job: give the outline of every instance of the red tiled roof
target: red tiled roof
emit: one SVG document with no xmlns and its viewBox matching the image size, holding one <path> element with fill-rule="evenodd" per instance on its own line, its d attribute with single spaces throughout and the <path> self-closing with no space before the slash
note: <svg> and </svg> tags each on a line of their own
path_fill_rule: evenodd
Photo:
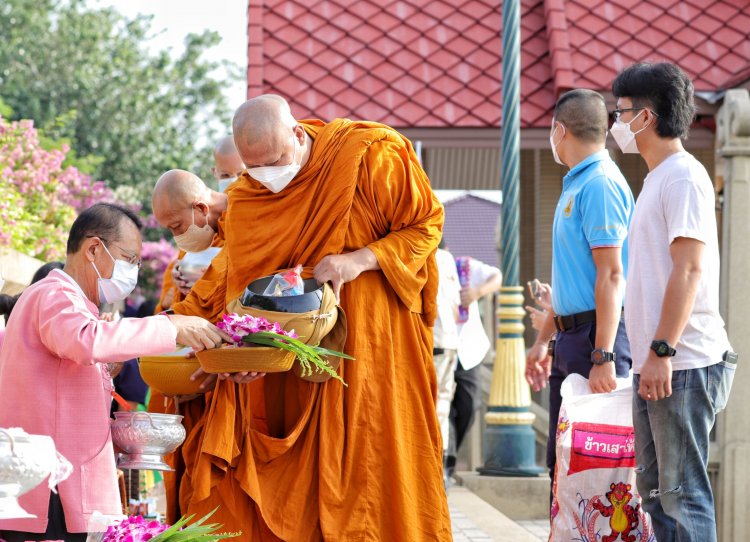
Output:
<svg viewBox="0 0 750 542">
<path fill-rule="evenodd" d="M 637 61 L 671 61 L 677 63 L 690 75 L 697 91 L 714 91 L 719 89 L 737 73 L 750 65 L 750 7 L 746 0 L 546 0 L 545 7 L 549 10 L 564 9 L 571 48 L 551 48 L 553 58 L 561 57 L 560 63 L 575 66 L 571 77 L 562 78 L 560 72 L 555 72 L 555 86 L 559 89 L 584 87 L 607 90 L 620 70 Z"/>
<path fill-rule="evenodd" d="M 288 98 L 297 117 L 333 118 L 338 117 L 366 118 L 399 127 L 497 127 L 500 123 L 501 61 L 501 0 L 249 0 L 248 95 L 275 92 Z M 556 96 L 568 88 L 581 87 L 608 90 L 617 71 L 639 60 L 669 60 L 679 63 L 693 79 L 697 90 L 716 91 L 750 66 L 750 9 L 744 0 L 521 0 L 522 127 L 548 127 Z"/>
</svg>

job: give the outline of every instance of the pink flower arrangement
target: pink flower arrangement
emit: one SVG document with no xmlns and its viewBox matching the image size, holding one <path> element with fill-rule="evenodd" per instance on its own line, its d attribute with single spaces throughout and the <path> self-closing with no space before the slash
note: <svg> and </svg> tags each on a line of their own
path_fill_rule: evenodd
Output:
<svg viewBox="0 0 750 542">
<path fill-rule="evenodd" d="M 167 530 L 170 527 L 155 520 L 148 521 L 139 515 L 137 516 L 131 516 L 123 520 L 118 524 L 109 526 L 101 542 L 145 542 L 151 540 L 157 535 Z"/>
<path fill-rule="evenodd" d="M 294 353 L 300 364 L 303 376 L 310 375 L 314 369 L 317 373 L 325 373 L 347 385 L 330 364 L 323 356 L 341 357 L 347 359 L 355 359 L 344 353 L 306 344 L 300 340 L 294 330 L 285 331 L 278 322 L 272 323 L 259 316 L 231 314 L 224 314 L 216 326 L 230 335 L 235 346 L 241 346 L 251 344 L 279 348 Z"/>
<path fill-rule="evenodd" d="M 181 518 L 172 526 L 162 524 L 158 521 L 148 521 L 141 516 L 131 516 L 108 527 L 100 542 L 176 542 L 180 541 L 205 542 L 237 537 L 242 533 L 215 533 L 223 526 L 219 524 L 207 524 L 206 520 L 217 511 L 215 509 L 199 520 L 189 525 L 194 515 Z"/>
<path fill-rule="evenodd" d="M 277 322 L 271 323 L 266 319 L 262 317 L 254 317 L 251 315 L 240 315 L 234 313 L 230 314 L 224 314 L 221 320 L 217 323 L 217 327 L 225 332 L 232 337 L 235 345 L 240 346 L 244 344 L 244 338 L 252 334 L 267 332 L 273 333 L 285 337 L 298 338 L 297 334 L 292 330 L 288 332 L 282 329 L 281 325 Z"/>
</svg>

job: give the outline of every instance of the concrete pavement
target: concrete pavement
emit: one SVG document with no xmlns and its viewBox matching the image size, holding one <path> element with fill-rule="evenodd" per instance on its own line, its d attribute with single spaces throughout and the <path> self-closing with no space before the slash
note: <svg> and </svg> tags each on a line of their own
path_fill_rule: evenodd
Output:
<svg viewBox="0 0 750 542">
<path fill-rule="evenodd" d="M 448 491 L 448 500 L 452 524 L 454 542 L 538 542 L 547 540 L 549 530 L 547 521 L 526 520 L 521 522 L 515 522 L 496 509 L 466 488 L 459 486 L 453 486 Z"/>
</svg>

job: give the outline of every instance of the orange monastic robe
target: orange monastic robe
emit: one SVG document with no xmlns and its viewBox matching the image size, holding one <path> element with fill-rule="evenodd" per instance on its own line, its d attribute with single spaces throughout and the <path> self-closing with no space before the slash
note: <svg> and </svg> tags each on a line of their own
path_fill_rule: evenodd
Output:
<svg viewBox="0 0 750 542">
<path fill-rule="evenodd" d="M 357 359 L 343 362 L 339 370 L 349 388 L 334 380 L 319 385 L 303 381 L 290 372 L 271 374 L 243 386 L 224 380 L 215 389 L 197 448 L 182 483 L 180 502 L 199 517 L 220 505 L 212 521 L 222 522 L 226 531 L 243 531 L 243 541 L 451 541 L 450 521 L 442 477 L 442 445 L 435 409 L 436 380 L 432 357 L 432 325 L 436 310 L 437 271 L 434 255 L 441 233 L 443 212 L 407 139 L 382 124 L 337 119 L 333 122 L 307 121 L 301 123 L 314 141 L 308 162 L 286 189 L 274 195 L 244 173 L 230 191 L 224 249 L 184 302 L 174 307 L 177 313 L 200 315 L 215 321 L 251 280 L 299 264 L 314 266 L 326 255 L 346 253 L 369 246 L 383 270 L 366 272 L 342 287 L 341 302 L 349 321 L 345 351 Z"/>
<path fill-rule="evenodd" d="M 210 392 L 201 397 L 175 405 L 174 398 L 164 396 L 161 392 L 152 389 L 147 411 L 151 412 L 172 414 L 178 411 L 183 417 L 182 422 L 187 432 L 186 443 L 200 438 L 197 434 L 202 422 L 210 396 Z M 179 499 L 180 482 L 186 470 L 185 450 L 189 449 L 189 445 L 184 445 L 166 456 L 165 460 L 175 471 L 163 472 L 166 498 L 166 519 L 168 524 L 174 524 L 183 514 L 180 508 Z M 164 302 L 169 296 L 173 299 L 172 304 L 183 300 L 184 296 L 173 282 L 171 273 L 176 261 L 185 256 L 185 251 L 180 251 L 176 259 L 169 264 L 164 273 L 162 291 L 156 313 L 162 312 Z M 219 232 L 215 235 L 211 246 L 216 247 L 224 246 L 223 231 L 220 227 Z M 220 219 L 220 226 L 223 219 Z"/>
</svg>

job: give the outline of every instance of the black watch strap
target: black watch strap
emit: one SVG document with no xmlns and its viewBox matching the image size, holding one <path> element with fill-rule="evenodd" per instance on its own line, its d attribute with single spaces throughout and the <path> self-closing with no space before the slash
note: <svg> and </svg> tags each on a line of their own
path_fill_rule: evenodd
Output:
<svg viewBox="0 0 750 542">
<path fill-rule="evenodd" d="M 676 349 L 669 345 L 669 343 L 665 340 L 654 340 L 651 344 L 650 349 L 654 351 L 657 357 L 674 357 L 676 353 Z"/>
<path fill-rule="evenodd" d="M 615 353 L 607 351 L 601 348 L 595 348 L 591 353 L 591 363 L 595 365 L 602 365 L 602 364 L 615 361 L 616 357 Z"/>
</svg>

